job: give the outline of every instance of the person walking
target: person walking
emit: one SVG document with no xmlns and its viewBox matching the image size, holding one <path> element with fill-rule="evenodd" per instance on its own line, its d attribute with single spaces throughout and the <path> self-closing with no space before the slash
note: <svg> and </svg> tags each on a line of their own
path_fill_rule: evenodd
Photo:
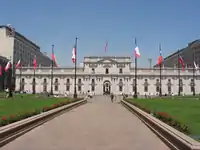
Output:
<svg viewBox="0 0 200 150">
<path fill-rule="evenodd" d="M 111 93 L 110 97 L 111 99 L 112 104 L 113 103 L 113 99 L 114 97 L 113 93 Z"/>
</svg>

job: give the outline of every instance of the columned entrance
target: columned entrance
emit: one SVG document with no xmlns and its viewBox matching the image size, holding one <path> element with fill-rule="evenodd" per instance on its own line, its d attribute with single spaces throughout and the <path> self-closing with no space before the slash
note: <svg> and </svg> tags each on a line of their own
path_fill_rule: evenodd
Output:
<svg viewBox="0 0 200 150">
<path fill-rule="evenodd" d="M 106 80 L 105 82 L 104 80 L 103 87 L 103 94 L 110 94 L 111 90 L 110 92 L 111 88 L 111 84 L 110 81 Z"/>
</svg>

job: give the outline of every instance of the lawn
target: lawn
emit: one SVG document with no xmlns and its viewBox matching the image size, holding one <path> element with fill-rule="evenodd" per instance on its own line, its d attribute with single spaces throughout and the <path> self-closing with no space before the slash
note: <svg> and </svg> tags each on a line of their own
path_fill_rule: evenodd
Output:
<svg viewBox="0 0 200 150">
<path fill-rule="evenodd" d="M 130 99 L 129 101 L 139 104 L 139 105 L 149 109 L 154 112 L 166 112 L 171 116 L 177 120 L 185 124 L 189 127 L 191 134 L 191 136 L 200 136 L 200 100 L 196 100 L 193 98 L 173 98 L 175 99 L 167 98 L 163 99 L 157 98 L 155 99 Z"/>
<path fill-rule="evenodd" d="M 31 95 L 33 94 L 27 95 L 29 94 L 18 94 L 20 95 L 15 95 L 14 98 L 7 99 L 1 98 L 0 101 L 0 117 L 5 116 L 15 115 L 24 113 L 29 112 L 36 110 L 41 109 L 46 106 L 51 106 L 54 104 L 56 104 L 63 101 L 70 100 L 66 98 L 53 98 L 43 97 L 36 95 Z"/>
</svg>

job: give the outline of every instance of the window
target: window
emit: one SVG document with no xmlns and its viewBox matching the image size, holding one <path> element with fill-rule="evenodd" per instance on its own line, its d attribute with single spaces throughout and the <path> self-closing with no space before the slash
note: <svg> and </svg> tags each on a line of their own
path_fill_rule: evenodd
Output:
<svg viewBox="0 0 200 150">
<path fill-rule="evenodd" d="M 148 80 L 146 78 L 144 81 L 144 92 L 148 92 Z"/>
<path fill-rule="evenodd" d="M 134 84 L 132 87 L 133 92 L 134 92 L 136 88 Z"/>
<path fill-rule="evenodd" d="M 107 67 L 105 70 L 105 74 L 109 74 L 109 69 Z"/>
<path fill-rule="evenodd" d="M 184 84 L 183 83 L 182 79 L 180 79 L 180 85 Z"/>
<path fill-rule="evenodd" d="M 190 87 L 191 91 L 192 92 L 196 91 L 195 90 L 194 86 L 195 87 L 194 79 L 191 79 Z"/>
<path fill-rule="evenodd" d="M 135 84 L 135 82 L 136 84 L 135 79 L 133 79 L 132 86 L 132 88 L 133 92 L 134 92 L 136 88 Z"/>
<path fill-rule="evenodd" d="M 156 79 L 156 92 L 159 92 L 160 90 L 160 84 L 159 79 Z"/>
<path fill-rule="evenodd" d="M 183 82 L 181 78 L 180 81 L 180 92 L 183 92 Z"/>
<path fill-rule="evenodd" d="M 66 87 L 66 91 L 70 91 L 70 86 L 68 84 Z"/>
<path fill-rule="evenodd" d="M 144 87 L 144 92 L 148 92 L 148 86 L 146 84 Z"/>
<path fill-rule="evenodd" d="M 171 86 L 168 86 L 168 93 L 171 93 Z"/>
<path fill-rule="evenodd" d="M 70 84 L 70 79 L 67 79 L 67 84 Z"/>
<path fill-rule="evenodd" d="M 92 73 L 95 73 L 95 69 L 93 67 L 92 69 Z"/>
<path fill-rule="evenodd" d="M 56 77 L 55 82 L 54 90 L 57 91 L 58 91 L 58 79 Z"/>
<path fill-rule="evenodd" d="M 78 91 L 80 92 L 82 88 L 80 87 L 82 86 L 78 86 Z"/>
<path fill-rule="evenodd" d="M 92 83 L 95 83 L 95 79 L 92 79 Z"/>
<path fill-rule="evenodd" d="M 26 79 L 22 78 L 21 85 L 21 91 L 24 91 L 25 80 Z"/>
<path fill-rule="evenodd" d="M 119 73 L 123 73 L 123 71 L 121 67 L 119 70 Z"/>
<path fill-rule="evenodd" d="M 46 77 L 43 82 L 43 92 L 47 92 L 47 82 Z"/>
<path fill-rule="evenodd" d="M 123 87 L 121 86 L 119 86 L 119 91 L 122 92 L 123 91 Z"/>
<path fill-rule="evenodd" d="M 190 88 L 192 93 L 193 91 L 194 93 L 194 86 L 192 86 Z"/>
<path fill-rule="evenodd" d="M 91 91 L 95 91 L 95 86 L 93 86 L 95 85 L 91 86 Z"/>
<path fill-rule="evenodd" d="M 35 88 L 36 82 L 35 78 L 33 78 L 32 85 L 32 92 L 35 93 Z"/>
<path fill-rule="evenodd" d="M 81 79 L 78 79 L 78 83 L 81 84 Z"/>
<path fill-rule="evenodd" d="M 183 92 L 183 86 L 180 86 L 180 92 Z"/>
<path fill-rule="evenodd" d="M 159 92 L 160 91 L 160 87 L 158 86 L 156 86 L 156 92 Z"/>
<path fill-rule="evenodd" d="M 70 91 L 70 80 L 69 77 L 66 81 L 66 91 Z"/>
<path fill-rule="evenodd" d="M 58 85 L 55 85 L 54 90 L 57 91 L 58 91 Z"/>
</svg>

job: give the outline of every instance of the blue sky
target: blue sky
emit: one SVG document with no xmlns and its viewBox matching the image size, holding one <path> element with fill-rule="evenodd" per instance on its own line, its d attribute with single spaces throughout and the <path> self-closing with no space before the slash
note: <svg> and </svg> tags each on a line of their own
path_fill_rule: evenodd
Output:
<svg viewBox="0 0 200 150">
<path fill-rule="evenodd" d="M 0 9 L 0 24 L 10 24 L 17 29 L 16 30 L 36 43 L 41 47 L 41 51 L 51 54 L 51 45 L 55 44 L 55 53 L 58 63 L 63 66 L 72 66 L 71 53 L 76 35 L 79 39 L 78 44 L 78 61 L 81 62 L 84 56 L 133 56 L 134 43 L 133 38 L 137 38 L 138 44 L 140 49 L 141 57 L 138 65 L 142 67 L 148 66 L 148 58 L 152 58 L 154 63 L 156 63 L 159 52 L 158 48 L 160 42 L 162 45 L 163 55 L 164 57 L 174 52 L 178 49 L 187 46 L 187 43 L 200 38 L 200 23 L 199 19 L 200 9 L 199 10 L 200 0 L 170 0 L 166 1 L 156 0 L 86 0 L 36 0 L 32 1 L 22 0 L 5 0 L 1 2 Z M 106 40 L 109 41 L 108 50 L 105 54 L 104 49 Z"/>
</svg>

